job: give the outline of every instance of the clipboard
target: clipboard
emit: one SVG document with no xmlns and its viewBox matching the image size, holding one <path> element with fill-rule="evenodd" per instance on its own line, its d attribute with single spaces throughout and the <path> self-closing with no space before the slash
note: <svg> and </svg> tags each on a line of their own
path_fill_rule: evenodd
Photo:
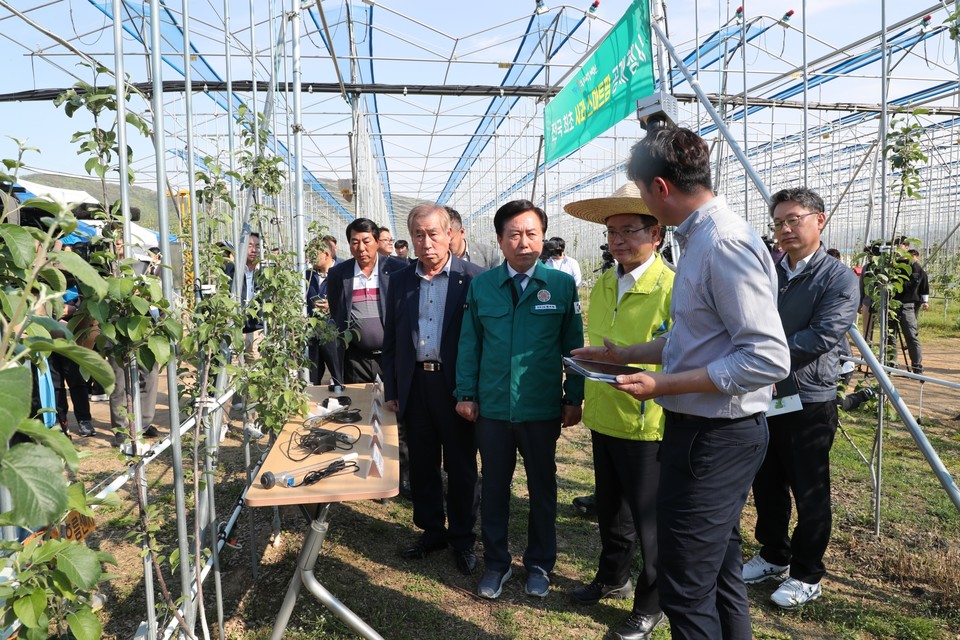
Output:
<svg viewBox="0 0 960 640">
<path fill-rule="evenodd" d="M 798 383 L 795 374 L 791 373 L 787 378 L 775 384 L 773 388 L 773 395 L 771 401 L 770 407 L 766 414 L 768 416 L 772 416 L 799 411 L 803 408 L 800 400 Z"/>
</svg>

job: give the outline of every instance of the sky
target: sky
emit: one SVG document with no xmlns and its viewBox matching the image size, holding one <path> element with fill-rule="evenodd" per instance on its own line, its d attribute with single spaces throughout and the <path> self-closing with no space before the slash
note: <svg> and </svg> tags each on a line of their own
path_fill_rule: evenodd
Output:
<svg viewBox="0 0 960 640">
<path fill-rule="evenodd" d="M 410 19 L 396 29 L 411 29 L 409 36 L 426 49 L 450 50 L 451 42 L 443 33 L 478 47 L 488 36 L 491 42 L 500 40 L 503 32 L 519 31 L 535 5 L 534 1 L 494 0 L 461 3 L 397 0 L 379 3 L 377 16 L 386 22 L 401 14 Z M 69 140 L 75 131 L 91 127 L 90 120 L 79 116 L 70 119 L 49 103 L 0 103 L 0 158 L 13 158 L 17 149 L 9 137 L 16 137 L 41 150 L 41 154 L 29 153 L 24 160 L 28 165 L 46 170 L 82 174 L 85 155 L 77 153 L 77 145 Z M 30 56 L 7 35 L 0 39 L 0 54 L 8 63 L 3 91 L 69 86 L 74 80 L 65 72 L 77 68 L 77 58 L 66 54 L 45 35 L 0 8 L 0 33 L 16 33 L 16 40 L 35 50 L 45 50 L 58 54 L 47 58 Z M 85 0 L 51 3 L 38 0 L 23 0 L 15 4 L 45 28 L 66 38 L 78 37 L 78 46 L 94 53 L 104 62 L 112 63 L 112 37 L 104 15 Z M 876 0 L 808 0 L 807 5 L 808 32 L 836 47 L 879 29 L 881 22 Z M 708 34 L 732 15 L 738 5 L 730 2 L 675 0 L 668 5 L 668 26 L 672 41 L 683 50 L 690 50 L 698 14 L 701 35 Z M 200 49 L 214 61 L 222 58 L 222 46 L 216 40 L 218 15 L 210 7 L 218 2 L 194 2 L 191 9 Z M 796 12 L 791 21 L 796 28 L 801 28 L 801 1 L 771 0 L 760 3 L 744 3 L 749 18 L 754 10 L 777 18 L 792 8 Z M 616 22 L 631 3 L 626 0 L 602 0 L 596 13 L 602 20 L 591 21 L 588 29 L 605 32 L 607 23 Z M 879 102 L 879 83 L 867 79 L 844 79 L 845 90 L 859 102 Z M 125 47 L 129 60 L 127 70 L 135 81 L 147 81 L 144 58 L 135 56 L 136 48 L 128 38 Z M 919 10 L 913 3 L 886 1 L 889 23 Z M 231 19 L 234 30 L 243 30 L 249 23 L 247 3 L 231 2 Z M 134 141 L 138 166 L 147 167 L 153 164 L 153 148 L 141 141 Z M 447 77 L 448 83 L 476 82 L 477 73 L 454 67 L 455 77 Z M 377 81 L 393 83 L 426 81 L 420 77 L 405 77 L 391 68 L 390 77 L 378 77 Z M 390 55 L 390 38 L 378 35 L 378 55 Z M 330 68 L 316 72 L 329 82 L 335 81 Z M 811 58 L 825 47 L 810 40 Z M 500 42 L 500 47 L 508 57 L 515 45 Z M 233 72 L 236 79 L 249 78 L 249 69 Z M 437 30 L 437 34 L 411 26 L 418 22 Z M 784 51 L 783 58 L 799 59 L 799 51 Z M 583 1 L 566 5 L 581 9 L 591 4 Z M 165 80 L 178 77 L 165 68 Z M 398 40 L 408 34 L 399 30 L 393 34 Z M 179 11 L 180 3 L 175 0 L 167 4 Z M 777 43 L 772 40 L 764 45 L 775 50 Z M 258 42 L 258 48 L 266 47 L 265 37 Z M 329 1 L 323 4 L 332 8 L 340 3 Z M 267 3 L 258 1 L 258 12 Z M 249 38 L 245 32 L 237 37 Z"/>
</svg>

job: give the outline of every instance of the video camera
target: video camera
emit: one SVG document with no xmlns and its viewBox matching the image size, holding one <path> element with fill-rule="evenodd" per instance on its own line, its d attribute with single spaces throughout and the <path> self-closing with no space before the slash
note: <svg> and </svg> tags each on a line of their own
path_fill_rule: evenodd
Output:
<svg viewBox="0 0 960 640">
<path fill-rule="evenodd" d="M 606 243 L 599 245 L 602 252 L 602 265 L 594 271 L 599 271 L 603 273 L 616 265 L 615 260 L 612 254 L 609 250 L 609 245 Z"/>
<path fill-rule="evenodd" d="M 544 241 L 543 247 L 540 256 L 540 260 L 545 263 L 548 259 L 562 255 L 563 249 L 558 241 L 553 239 Z"/>
</svg>

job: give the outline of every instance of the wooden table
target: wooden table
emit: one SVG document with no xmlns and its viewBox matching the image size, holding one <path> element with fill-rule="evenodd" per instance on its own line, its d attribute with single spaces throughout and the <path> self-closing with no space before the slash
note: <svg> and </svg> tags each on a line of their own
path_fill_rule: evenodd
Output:
<svg viewBox="0 0 960 640">
<path fill-rule="evenodd" d="M 270 640 L 280 640 L 292 614 L 301 586 L 305 586 L 315 598 L 364 638 L 382 640 L 380 635 L 328 591 L 313 573 L 317 558 L 329 525 L 327 518 L 330 504 L 345 501 L 393 497 L 399 493 L 399 455 L 396 416 L 385 408 L 381 409 L 382 456 L 384 463 L 383 478 L 365 474 L 371 467 L 371 443 L 374 429 L 370 423 L 373 384 L 347 386 L 342 394 L 351 397 L 351 408 L 359 409 L 362 417 L 360 422 L 354 424 L 361 430 L 360 438 L 350 451 L 358 453 L 358 473 L 333 476 L 321 480 L 313 485 L 290 488 L 279 486 L 264 490 L 260 483 L 263 472 L 277 473 L 301 468 L 313 462 L 333 461 L 348 451 L 330 451 L 295 463 L 286 453 L 291 433 L 303 425 L 289 424 L 282 430 L 260 469 L 260 475 L 245 496 L 246 506 L 255 507 L 290 505 L 316 505 L 317 509 L 306 535 L 298 560 L 296 572 L 291 579 Z M 330 395 L 324 387 L 308 387 L 312 413 L 317 403 Z M 323 428 L 336 429 L 342 425 L 327 423 Z M 303 452 L 293 447 L 290 453 L 302 457 Z M 349 434 L 355 432 L 349 427 L 342 430 Z"/>
</svg>

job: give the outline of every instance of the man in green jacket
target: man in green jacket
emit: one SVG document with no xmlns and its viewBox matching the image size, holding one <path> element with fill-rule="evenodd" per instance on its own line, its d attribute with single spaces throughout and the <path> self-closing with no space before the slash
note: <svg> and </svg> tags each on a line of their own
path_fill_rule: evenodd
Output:
<svg viewBox="0 0 960 640">
<path fill-rule="evenodd" d="M 549 592 L 549 573 L 555 565 L 557 492 L 555 450 L 561 427 L 580 422 L 584 379 L 573 376 L 563 380 L 562 357 L 583 344 L 583 329 L 576 285 L 571 275 L 543 266 L 539 260 L 547 224 L 547 214 L 527 200 L 516 200 L 503 205 L 493 217 L 499 246 L 507 261 L 473 279 L 468 290 L 457 364 L 457 412 L 466 419 L 475 422 L 483 473 L 481 496 L 481 531 L 484 549 L 485 572 L 478 585 L 477 594 L 488 599 L 498 598 L 512 574 L 508 538 L 510 490 L 518 450 L 523 458 L 529 496 L 528 544 L 522 559 L 527 572 L 525 594 L 544 598 Z"/>
<path fill-rule="evenodd" d="M 593 581 L 572 591 L 571 598 L 577 604 L 594 605 L 602 598 L 627 598 L 631 592 L 630 571 L 637 546 L 642 558 L 631 615 L 608 636 L 616 640 L 646 640 L 664 616 L 658 605 L 656 503 L 660 468 L 659 453 L 664 427 L 663 411 L 655 402 L 639 401 L 606 383 L 587 380 L 583 423 L 591 429 L 596 489 L 596 507 L 601 544 L 598 570 Z M 662 240 L 662 228 L 641 200 L 638 188 L 630 182 L 609 197 L 571 203 L 563 207 L 570 215 L 605 225 L 609 250 L 618 263 L 617 268 L 605 271 L 591 291 L 588 321 L 589 345 L 602 347 L 605 338 L 618 346 L 646 342 L 668 331 L 674 275 L 656 251 Z"/>
</svg>

